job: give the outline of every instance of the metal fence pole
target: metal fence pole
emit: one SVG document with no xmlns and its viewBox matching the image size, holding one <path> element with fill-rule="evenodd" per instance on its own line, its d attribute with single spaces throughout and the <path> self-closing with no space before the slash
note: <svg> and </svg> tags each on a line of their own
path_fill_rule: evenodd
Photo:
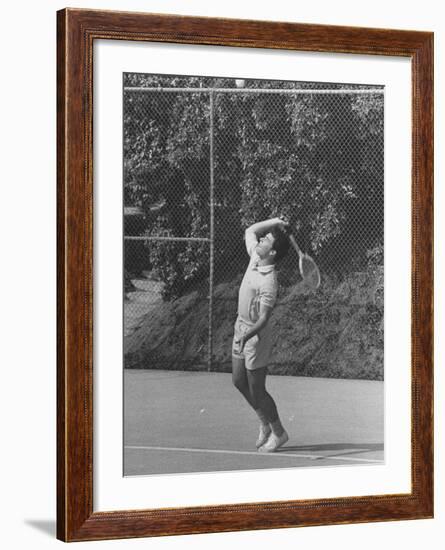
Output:
<svg viewBox="0 0 445 550">
<path fill-rule="evenodd" d="M 212 367 L 213 345 L 213 289 L 214 267 L 214 134 L 214 125 L 213 121 L 214 113 L 214 102 L 213 91 L 210 91 L 209 98 L 209 104 L 210 110 L 209 114 L 210 120 L 209 139 L 210 173 L 210 188 L 209 192 L 210 210 L 210 252 L 209 289 L 209 336 L 208 351 L 209 355 L 208 360 L 208 371 L 211 371 Z"/>
<path fill-rule="evenodd" d="M 244 95 L 247 94 L 279 94 L 302 95 L 349 95 L 384 94 L 384 88 L 354 89 L 347 88 L 327 89 L 320 89 L 306 88 L 307 89 L 296 88 L 218 88 L 172 87 L 125 87 L 123 91 L 130 92 L 149 92 L 176 93 L 180 92 L 201 93 L 210 93 L 211 96 L 214 93 L 232 93 Z"/>
</svg>

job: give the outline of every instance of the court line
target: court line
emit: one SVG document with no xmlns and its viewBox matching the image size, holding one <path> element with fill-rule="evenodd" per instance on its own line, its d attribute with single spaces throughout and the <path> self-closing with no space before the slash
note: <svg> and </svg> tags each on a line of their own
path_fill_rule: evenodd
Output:
<svg viewBox="0 0 445 550">
<path fill-rule="evenodd" d="M 239 455 L 258 456 L 290 457 L 295 458 L 305 458 L 313 460 L 320 459 L 327 459 L 343 461 L 349 461 L 375 463 L 383 463 L 383 460 L 339 456 L 321 455 L 311 455 L 281 452 L 271 453 L 265 453 L 250 451 L 246 451 L 209 449 L 187 448 L 166 447 L 152 446 L 125 446 L 125 449 L 131 450 L 166 451 L 179 451 L 197 453 L 233 454 Z M 355 452 L 361 452 L 366 451 L 366 449 L 360 449 Z"/>
</svg>

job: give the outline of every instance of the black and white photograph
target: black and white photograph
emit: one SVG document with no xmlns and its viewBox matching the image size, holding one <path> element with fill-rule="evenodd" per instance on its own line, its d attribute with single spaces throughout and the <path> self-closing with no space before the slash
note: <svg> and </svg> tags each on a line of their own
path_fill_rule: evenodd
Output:
<svg viewBox="0 0 445 550">
<path fill-rule="evenodd" d="M 1 88 L 4 169 L 2 228 L 4 252 L 2 439 L 2 544 L 5 549 L 58 550 L 64 541 L 107 549 L 192 550 L 271 550 L 373 550 L 403 546 L 403 550 L 438 549 L 445 537 L 445 415 L 441 414 L 445 398 L 445 293 L 444 216 L 445 126 L 441 123 L 445 82 L 445 21 L 438 1 L 428 0 L 419 5 L 379 0 L 362 7 L 351 0 L 303 2 L 258 2 L 187 0 L 76 0 L 74 6 L 47 1 L 4 4 L 2 40 L 5 84 Z"/>
<path fill-rule="evenodd" d="M 123 193 L 124 263 L 123 267 L 124 367 L 124 476 L 266 469 L 377 465 L 384 460 L 384 86 L 369 84 L 303 82 L 127 73 L 123 74 Z"/>
</svg>

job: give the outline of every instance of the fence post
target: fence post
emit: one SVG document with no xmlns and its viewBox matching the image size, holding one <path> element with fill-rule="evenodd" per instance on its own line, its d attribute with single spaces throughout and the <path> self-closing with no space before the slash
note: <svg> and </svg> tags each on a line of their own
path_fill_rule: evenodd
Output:
<svg viewBox="0 0 445 550">
<path fill-rule="evenodd" d="M 210 165 L 210 188 L 209 192 L 210 219 L 210 260 L 209 283 L 209 339 L 208 346 L 209 350 L 208 365 L 208 371 L 210 372 L 212 368 L 213 344 L 213 290 L 214 268 L 214 157 L 214 126 L 213 122 L 214 114 L 214 93 L 212 89 L 209 95 L 210 113 L 209 111 L 210 121 L 209 149 Z"/>
</svg>

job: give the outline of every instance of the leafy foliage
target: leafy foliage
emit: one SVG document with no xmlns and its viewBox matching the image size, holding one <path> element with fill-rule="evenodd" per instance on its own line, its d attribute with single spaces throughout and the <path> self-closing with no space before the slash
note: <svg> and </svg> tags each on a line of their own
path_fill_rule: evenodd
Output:
<svg viewBox="0 0 445 550">
<path fill-rule="evenodd" d="M 245 260 L 234 243 L 239 243 L 244 228 L 255 221 L 278 215 L 285 215 L 297 231 L 301 247 L 312 252 L 324 270 L 339 271 L 367 264 L 366 251 L 383 243 L 383 100 L 380 95 L 362 94 L 220 94 L 214 94 L 215 275 L 219 277 L 241 268 Z M 208 238 L 210 230 L 210 119 L 209 94 L 186 92 L 127 92 L 124 96 L 124 197 L 126 203 L 144 208 L 148 222 L 147 235 Z M 166 297 L 178 296 L 188 288 L 199 285 L 208 275 L 209 245 L 201 241 L 183 243 L 149 240 L 150 263 L 165 285 Z M 155 87 L 233 87 L 233 81 L 226 79 L 130 74 L 124 76 L 124 86 Z M 305 88 L 305 83 L 251 81 L 247 86 L 266 88 Z"/>
</svg>

